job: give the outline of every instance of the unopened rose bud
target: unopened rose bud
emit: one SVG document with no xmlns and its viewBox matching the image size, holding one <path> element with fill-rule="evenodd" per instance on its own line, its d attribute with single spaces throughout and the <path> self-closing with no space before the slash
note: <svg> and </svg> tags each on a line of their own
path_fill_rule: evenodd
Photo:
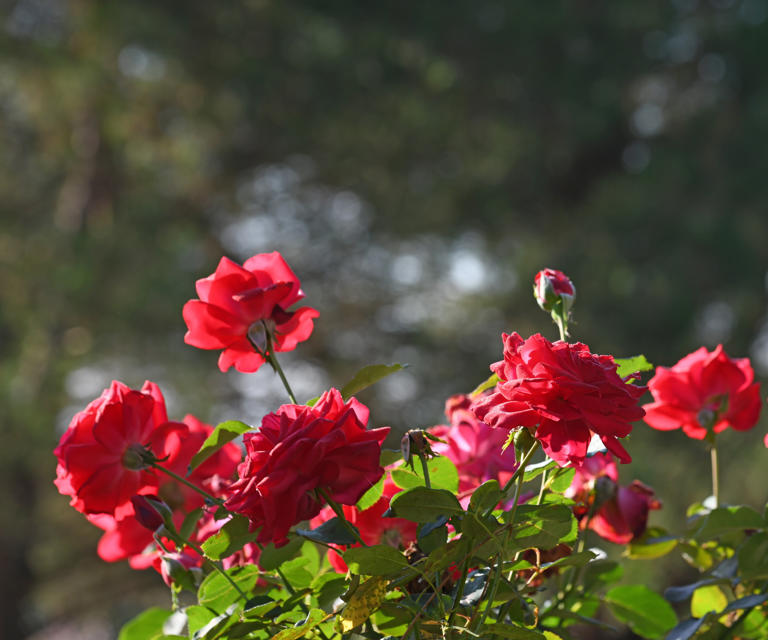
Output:
<svg viewBox="0 0 768 640">
<path fill-rule="evenodd" d="M 137 521 L 143 526 L 153 532 L 168 522 L 172 522 L 172 513 L 169 507 L 161 500 L 157 496 L 147 495 L 135 495 L 130 498 L 134 508 L 134 514 Z"/>
<path fill-rule="evenodd" d="M 557 311 L 559 306 L 563 314 L 567 314 L 573 303 L 576 293 L 574 285 L 568 277 L 561 271 L 547 268 L 538 272 L 535 277 L 533 290 L 535 299 L 541 308 L 548 312 Z"/>
<path fill-rule="evenodd" d="M 161 564 L 161 574 L 165 583 L 169 586 L 176 585 L 182 588 L 195 591 L 196 577 L 190 570 L 196 565 L 196 560 L 185 554 L 179 553 L 168 554 L 163 556 Z"/>
<path fill-rule="evenodd" d="M 516 460 L 520 461 L 536 442 L 535 438 L 531 433 L 529 429 L 525 427 L 520 427 L 515 433 L 513 438 L 515 449 Z"/>
</svg>

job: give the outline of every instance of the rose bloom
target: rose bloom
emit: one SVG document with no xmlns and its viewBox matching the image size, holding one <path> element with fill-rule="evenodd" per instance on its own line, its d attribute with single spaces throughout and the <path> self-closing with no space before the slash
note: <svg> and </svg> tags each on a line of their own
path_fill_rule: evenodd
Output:
<svg viewBox="0 0 768 640">
<path fill-rule="evenodd" d="M 398 548 L 404 548 L 411 542 L 417 539 L 417 524 L 401 518 L 382 517 L 383 513 L 389 508 L 390 499 L 401 490 L 387 475 L 384 483 L 382 496 L 368 509 L 361 511 L 355 506 L 344 506 L 343 511 L 346 519 L 358 528 L 362 540 L 369 546 L 383 543 Z M 330 506 L 325 506 L 316 517 L 311 520 L 310 524 L 313 529 L 336 516 Z M 339 552 L 329 550 L 328 559 L 335 570 L 340 573 L 346 573 L 348 569 Z M 348 548 L 344 546 L 335 545 L 342 552 Z"/>
<path fill-rule="evenodd" d="M 647 388 L 628 383 L 616 374 L 617 366 L 611 355 L 593 355 L 583 343 L 550 342 L 537 333 L 526 340 L 515 333 L 503 335 L 504 359 L 490 367 L 501 378 L 493 393 L 476 401 L 472 409 L 476 416 L 490 426 L 507 430 L 525 426 L 540 441 L 545 453 L 562 466 L 582 464 L 593 432 L 597 434 L 607 448 L 624 463 L 632 460 L 617 439 L 627 436 L 632 428 L 630 423 L 643 417 L 644 411 L 636 403 Z"/>
<path fill-rule="evenodd" d="M 454 395 L 447 400 L 445 410 L 450 425 L 439 425 L 429 429 L 429 433 L 441 438 L 444 442 L 430 443 L 431 448 L 437 453 L 448 458 L 456 465 L 459 476 L 459 493 L 466 503 L 472 490 L 487 480 L 496 479 L 501 485 L 505 484 L 517 467 L 514 456 L 501 451 L 508 435 L 502 430 L 492 428 L 476 418 L 470 409 L 473 399 L 467 395 Z"/>
<path fill-rule="evenodd" d="M 651 427 L 661 430 L 670 430 L 681 428 L 690 438 L 705 439 L 710 428 L 716 434 L 730 427 L 740 431 L 749 430 L 757 423 L 761 408 L 759 383 L 754 382 L 754 373 L 748 358 L 731 359 L 720 344 L 712 353 L 702 347 L 682 359 L 671 368 L 657 367 L 655 376 L 649 381 L 648 386 L 655 402 L 644 405 L 646 413 L 645 420 Z"/>
<path fill-rule="evenodd" d="M 554 304 L 561 300 L 566 311 L 570 308 L 575 297 L 576 293 L 575 288 L 572 282 L 563 272 L 553 269 L 547 268 L 538 272 L 534 279 L 534 297 L 541 308 L 546 311 L 551 311 Z"/>
<path fill-rule="evenodd" d="M 107 514 L 119 519 L 132 513 L 131 497 L 138 494 L 156 494 L 160 483 L 159 472 L 151 468 L 146 468 L 141 460 L 141 453 L 147 445 L 156 458 L 163 459 L 182 446 L 189 428 L 182 423 L 168 421 L 161 392 L 155 383 L 146 382 L 140 391 L 134 390 L 115 380 L 101 395 L 73 418 L 54 452 L 58 460 L 56 485 L 60 492 L 71 497 L 71 506 L 85 514 Z M 184 472 L 185 468 L 168 461 L 160 464 L 176 472 Z"/>
<path fill-rule="evenodd" d="M 318 514 L 323 502 L 315 490 L 324 489 L 336 503 L 352 505 L 381 477 L 383 470 L 379 463 L 382 443 L 390 427 L 366 430 L 369 410 L 354 398 L 345 403 L 339 391 L 332 389 L 323 394 L 314 406 L 285 405 L 264 417 L 259 431 L 244 434 L 246 457 L 238 469 L 239 479 L 231 486 L 231 496 L 225 504 L 227 509 L 243 514 L 250 519 L 252 530 L 260 529 L 258 541 L 264 543 L 272 541 L 279 546 L 287 542 L 286 535 L 291 526 Z"/>
<path fill-rule="evenodd" d="M 98 555 L 108 563 L 128 559 L 131 566 L 138 570 L 152 565 L 160 551 L 153 546 L 153 532 L 138 522 L 135 515 L 135 504 L 120 520 L 106 514 L 90 515 L 88 520 L 105 531 L 98 544 Z M 216 497 L 224 497 L 224 488 L 233 475 L 242 457 L 239 445 L 228 443 L 194 469 L 187 479 L 192 483 Z M 157 497 L 165 502 L 173 512 L 176 528 L 180 527 L 186 514 L 204 505 L 204 500 L 201 494 L 165 475 L 160 476 Z M 183 419 L 188 429 L 188 435 L 169 451 L 169 458 L 164 464 L 184 475 L 192 458 L 212 431 L 213 427 L 200 421 L 192 415 L 188 415 Z M 197 531 L 192 535 L 199 543 L 216 531 L 211 531 L 201 538 Z M 163 403 L 162 410 L 164 416 L 165 408 Z"/>
<path fill-rule="evenodd" d="M 628 486 L 618 485 L 618 470 L 615 462 L 609 453 L 599 452 L 586 459 L 583 464 L 576 469 L 576 473 L 570 487 L 565 491 L 565 496 L 576 501 L 575 514 L 580 521 L 581 528 L 589 528 L 606 540 L 619 544 L 627 544 L 644 533 L 646 529 L 649 511 L 661 508 L 661 504 L 656 498 L 653 490 L 636 479 Z M 589 513 L 595 500 L 599 500 L 596 512 L 589 518 Z"/>
<path fill-rule="evenodd" d="M 313 329 L 313 320 L 320 314 L 314 309 L 305 306 L 290 312 L 286 309 L 304 297 L 299 280 L 278 252 L 252 256 L 242 267 L 224 256 L 221 260 L 214 274 L 197 281 L 196 288 L 199 299 L 187 301 L 183 309 L 183 316 L 188 329 L 184 339 L 187 344 L 204 349 L 223 350 L 219 359 L 219 367 L 223 372 L 233 366 L 240 372 L 255 372 L 264 363 L 268 348 L 267 331 L 271 337 L 273 350 L 279 352 L 291 351 L 296 348 L 297 343 L 308 339 Z"/>
</svg>

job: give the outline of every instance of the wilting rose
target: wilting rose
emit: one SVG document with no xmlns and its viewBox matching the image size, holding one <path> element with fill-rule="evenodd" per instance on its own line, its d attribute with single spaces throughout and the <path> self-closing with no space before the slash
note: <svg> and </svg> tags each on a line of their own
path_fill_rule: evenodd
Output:
<svg viewBox="0 0 768 640">
<path fill-rule="evenodd" d="M 534 297 L 541 308 L 546 311 L 551 311 L 558 302 L 562 303 L 563 310 L 567 312 L 571 307 L 576 294 L 575 288 L 572 282 L 563 272 L 553 269 L 547 268 L 538 272 L 534 279 Z"/>
<path fill-rule="evenodd" d="M 612 356 L 591 354 L 586 344 L 559 341 L 552 343 L 537 333 L 526 340 L 514 333 L 503 335 L 504 359 L 490 367 L 501 378 L 493 393 L 478 400 L 472 409 L 476 416 L 492 427 L 510 430 L 525 426 L 540 441 L 545 452 L 562 466 L 570 464 L 577 465 L 583 462 L 593 433 L 598 435 L 608 449 L 624 463 L 632 460 L 617 439 L 628 435 L 632 428 L 630 423 L 643 417 L 644 411 L 636 403 L 647 388 L 629 383 L 617 375 L 617 366 Z"/>
<path fill-rule="evenodd" d="M 496 479 L 503 486 L 517 467 L 514 456 L 502 451 L 507 435 L 506 431 L 492 428 L 476 418 L 470 409 L 473 400 L 468 395 L 454 395 L 447 400 L 445 410 L 450 425 L 440 425 L 430 428 L 429 432 L 445 442 L 430 443 L 435 452 L 447 457 L 456 465 L 459 476 L 459 491 L 465 502 L 469 499 L 469 492 L 487 480 Z"/>
<path fill-rule="evenodd" d="M 648 383 L 654 402 L 644 405 L 646 413 L 645 420 L 651 427 L 661 430 L 670 430 L 681 428 L 690 438 L 701 439 L 705 438 L 709 430 L 717 434 L 729 427 L 740 431 L 749 430 L 757 423 L 761 408 L 759 383 L 754 382 L 754 373 L 748 358 L 730 359 L 720 344 L 712 353 L 702 347 L 685 357 L 671 368 L 657 367 L 655 376 Z"/>
<path fill-rule="evenodd" d="M 384 483 L 382 496 L 372 506 L 362 511 L 354 506 L 344 506 L 343 511 L 346 519 L 359 529 L 361 538 L 367 545 L 388 544 L 396 548 L 404 548 L 417 538 L 417 524 L 401 518 L 385 518 L 381 516 L 389 507 L 390 499 L 400 490 L 387 475 Z M 347 573 L 347 567 L 339 553 L 335 551 L 329 550 L 328 559 L 336 571 L 340 573 Z M 310 523 L 313 529 L 325 522 L 333 518 L 335 514 L 330 506 L 326 506 L 320 512 Z M 348 547 L 338 546 L 339 551 L 343 552 Z"/>
<path fill-rule="evenodd" d="M 313 319 L 319 315 L 315 309 L 304 307 L 289 312 L 289 307 L 304 297 L 299 280 L 278 252 L 253 256 L 241 266 L 226 257 L 222 258 L 214 274 L 197 281 L 196 288 L 199 299 L 187 301 L 182 312 L 188 329 L 184 339 L 187 344 L 204 349 L 222 350 L 219 360 L 219 368 L 226 372 L 232 365 L 240 372 L 254 372 L 263 364 L 269 347 L 277 352 L 292 351 L 300 341 L 307 340 L 313 329 Z"/>
<path fill-rule="evenodd" d="M 636 479 L 628 486 L 618 485 L 618 472 L 615 462 L 610 454 L 600 452 L 586 459 L 583 465 L 577 467 L 575 476 L 565 496 L 576 501 L 574 510 L 582 528 L 589 528 L 606 540 L 619 544 L 626 544 L 643 534 L 646 529 L 649 511 L 661 508 L 661 504 L 655 497 L 654 491 Z"/>
<path fill-rule="evenodd" d="M 160 483 L 158 471 L 147 467 L 142 458 L 143 452 L 148 448 L 157 459 L 163 459 L 181 446 L 188 434 L 188 427 L 182 423 L 167 421 L 162 395 L 156 384 L 147 382 L 140 391 L 131 389 L 122 383 L 115 381 L 101 395 L 73 418 L 54 452 L 58 459 L 56 485 L 60 492 L 71 497 L 71 506 L 85 514 L 107 514 L 119 519 L 132 513 L 131 497 L 138 494 L 156 494 Z M 178 473 L 185 471 L 166 461 L 160 464 Z"/>
<path fill-rule="evenodd" d="M 231 486 L 231 496 L 224 506 L 251 519 L 252 530 L 260 529 L 258 540 L 265 543 L 272 541 L 278 546 L 287 542 L 286 534 L 292 525 L 318 515 L 323 501 L 316 490 L 324 489 L 336 503 L 352 505 L 381 477 L 383 470 L 379 463 L 382 442 L 389 431 L 388 427 L 366 430 L 369 410 L 354 398 L 345 403 L 339 391 L 333 388 L 323 394 L 314 406 L 285 405 L 264 417 L 259 431 L 244 434 L 246 457 L 238 469 L 239 479 Z"/>
</svg>

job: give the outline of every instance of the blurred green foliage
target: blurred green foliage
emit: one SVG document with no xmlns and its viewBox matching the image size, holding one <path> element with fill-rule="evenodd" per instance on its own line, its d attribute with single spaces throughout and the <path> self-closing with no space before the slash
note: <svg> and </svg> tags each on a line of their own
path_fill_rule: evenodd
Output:
<svg viewBox="0 0 768 640">
<path fill-rule="evenodd" d="M 411 367 L 361 397 L 374 408 L 374 421 L 401 429 L 440 422 L 444 397 L 474 388 L 500 354 L 500 331 L 557 333 L 531 299 L 529 283 L 537 270 L 548 265 L 566 271 L 579 288 L 572 334 L 598 352 L 627 356 L 643 352 L 656 364 L 671 364 L 699 345 L 723 342 L 731 355 L 752 355 L 760 375 L 768 372 L 765 278 L 768 261 L 768 188 L 764 139 L 768 133 L 767 0 L 564 2 L 379 3 L 246 0 L 220 3 L 203 1 L 10 0 L 3 3 L 0 44 L 0 423 L 5 445 L 0 451 L 0 509 L 11 524 L 0 529 L 0 638 L 53 637 L 72 620 L 97 620 L 80 637 L 110 637 L 110 629 L 161 594 L 156 577 L 100 563 L 94 553 L 97 534 L 52 488 L 52 449 L 70 418 L 116 376 L 137 387 L 148 376 L 167 390 L 172 415 L 192 412 L 209 422 L 238 417 L 254 422 L 284 399 L 266 370 L 250 377 L 218 373 L 215 355 L 184 346 L 181 306 L 224 253 L 238 260 L 260 251 L 280 250 L 302 279 L 308 303 L 322 312 L 314 338 L 283 360 L 301 396 L 310 398 L 371 362 L 409 362 Z M 628 447 L 637 461 L 622 472 L 653 485 L 668 507 L 658 518 L 672 530 L 684 505 L 708 494 L 705 450 L 676 433 L 657 434 L 639 424 Z M 764 420 L 753 432 L 723 437 L 725 500 L 762 504 L 765 483 L 743 481 L 764 463 Z"/>
</svg>

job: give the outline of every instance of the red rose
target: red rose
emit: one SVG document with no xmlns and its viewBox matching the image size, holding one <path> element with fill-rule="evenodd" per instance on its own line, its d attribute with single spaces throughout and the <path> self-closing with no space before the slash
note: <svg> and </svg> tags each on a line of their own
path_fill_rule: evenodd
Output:
<svg viewBox="0 0 768 640">
<path fill-rule="evenodd" d="M 716 348 L 711 354 L 704 346 L 685 357 L 671 368 L 657 367 L 655 376 L 649 381 L 649 388 L 655 402 L 644 405 L 646 413 L 645 420 L 651 427 L 661 430 L 670 430 L 681 428 L 691 438 L 704 439 L 710 429 L 716 434 L 729 427 L 741 431 L 751 429 L 757 422 L 761 408 L 759 383 L 754 382 L 754 373 L 748 358 L 736 359 L 729 358 L 720 345 Z"/>
<path fill-rule="evenodd" d="M 390 499 L 401 491 L 387 475 L 384 483 L 382 496 L 368 509 L 361 511 L 354 506 L 344 506 L 343 511 L 346 519 L 358 528 L 361 538 L 367 545 L 388 544 L 396 548 L 404 548 L 411 542 L 417 539 L 417 524 L 401 518 L 385 518 L 381 516 L 389 507 Z M 348 569 L 341 556 L 337 551 L 329 550 L 328 559 L 335 570 L 340 573 L 346 573 Z M 330 506 L 325 506 L 316 517 L 312 519 L 310 525 L 314 528 L 333 518 L 335 514 Z M 347 547 L 339 546 L 339 551 L 343 552 Z"/>
<path fill-rule="evenodd" d="M 113 562 L 128 559 L 133 568 L 145 568 L 151 565 L 159 550 L 147 552 L 153 543 L 153 533 L 138 522 L 135 512 L 137 500 L 133 500 L 132 509 L 119 520 L 105 514 L 88 516 L 91 522 L 105 531 L 99 542 L 98 554 L 104 561 Z M 231 478 L 241 458 L 240 446 L 229 442 L 200 465 L 187 477 L 189 481 L 218 498 L 224 494 L 221 485 Z M 203 497 L 197 492 L 166 475 L 158 474 L 159 487 L 157 493 L 173 512 L 176 528 L 180 527 L 186 514 L 204 505 Z M 189 430 L 188 435 L 169 452 L 169 459 L 163 464 L 184 475 L 191 459 L 214 428 L 200 421 L 192 415 L 188 415 L 183 419 Z M 200 542 L 216 531 L 210 532 L 202 538 L 196 531 L 193 536 Z"/>
<path fill-rule="evenodd" d="M 300 521 L 312 518 L 321 510 L 322 503 L 315 490 L 322 487 L 337 503 L 352 505 L 381 477 L 383 470 L 379 463 L 382 442 L 389 431 L 388 427 L 366 430 L 369 410 L 354 398 L 345 403 L 339 391 L 333 388 L 322 395 L 313 407 L 298 405 L 285 405 L 264 417 L 259 431 L 246 433 L 244 439 L 246 458 L 238 469 L 240 478 L 231 487 L 232 494 L 225 505 L 229 510 L 241 513 L 251 520 L 252 531 L 260 528 L 258 540 L 265 543 L 272 541 L 279 545 L 285 543 L 289 528 Z"/>
<path fill-rule="evenodd" d="M 534 280 L 534 297 L 541 308 L 546 311 L 551 311 L 558 302 L 562 302 L 563 308 L 566 313 L 569 310 L 572 304 L 576 294 L 575 288 L 572 282 L 563 272 L 553 269 L 547 268 L 537 273 Z"/>
<path fill-rule="evenodd" d="M 85 514 L 109 514 L 118 519 L 133 513 L 131 497 L 138 494 L 156 494 L 159 485 L 158 472 L 146 466 L 142 459 L 142 453 L 147 446 L 157 459 L 162 459 L 181 446 L 188 433 L 188 427 L 182 423 L 168 422 L 161 393 L 156 384 L 147 382 L 139 392 L 115 380 L 110 387 L 73 418 L 54 452 L 58 459 L 56 486 L 62 494 L 71 496 L 71 506 Z M 183 468 L 174 468 L 171 462 L 163 462 L 164 466 L 176 472 L 185 472 Z"/>
<path fill-rule="evenodd" d="M 493 393 L 477 401 L 473 408 L 475 415 L 490 426 L 510 430 L 526 426 L 540 442 L 545 452 L 562 466 L 582 464 L 593 432 L 597 434 L 608 449 L 624 463 L 632 460 L 617 439 L 628 435 L 632 428 L 630 423 L 643 417 L 644 413 L 636 402 L 647 388 L 628 383 L 616 374 L 617 366 L 611 356 L 592 354 L 583 343 L 550 342 L 537 333 L 526 340 L 515 333 L 504 336 L 504 359 L 490 367 L 501 378 Z"/>
<path fill-rule="evenodd" d="M 459 491 L 463 503 L 468 501 L 472 490 L 489 479 L 497 479 L 503 486 L 517 467 L 515 457 L 502 451 L 507 435 L 503 430 L 494 429 L 477 419 L 470 409 L 472 400 L 468 395 L 454 395 L 446 401 L 445 413 L 451 425 L 440 425 L 430 428 L 429 432 L 446 442 L 431 443 L 431 447 L 435 452 L 448 458 L 456 465 L 459 476 Z"/>
<path fill-rule="evenodd" d="M 646 529 L 649 511 L 661 508 L 661 503 L 655 499 L 654 491 L 636 479 L 628 486 L 618 485 L 618 473 L 616 465 L 609 453 L 598 453 L 585 460 L 584 464 L 577 468 L 574 478 L 565 496 L 576 501 L 574 509 L 582 528 L 589 528 L 606 540 L 619 544 L 626 544 L 643 534 Z M 589 513 L 596 499 L 598 506 L 590 518 Z"/>
<path fill-rule="evenodd" d="M 278 252 L 253 256 L 241 266 L 225 257 L 221 259 L 215 273 L 208 277 L 197 281 L 196 288 L 199 298 L 187 302 L 182 311 L 188 330 L 184 339 L 186 343 L 204 349 L 223 350 L 219 359 L 219 367 L 223 372 L 234 366 L 240 372 L 254 372 L 263 364 L 269 348 L 279 352 L 294 350 L 298 342 L 308 339 L 313 329 L 313 321 L 320 313 L 306 306 L 290 312 L 287 308 L 303 298 L 299 280 Z"/>
</svg>

